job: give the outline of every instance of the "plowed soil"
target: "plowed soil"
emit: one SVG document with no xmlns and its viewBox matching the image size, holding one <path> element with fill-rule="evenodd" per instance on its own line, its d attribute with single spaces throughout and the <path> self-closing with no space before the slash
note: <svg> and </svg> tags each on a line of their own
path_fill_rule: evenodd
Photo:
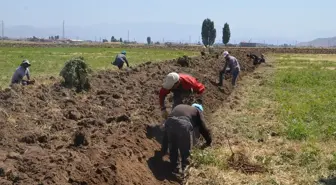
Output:
<svg viewBox="0 0 336 185">
<path fill-rule="evenodd" d="M 50 184 L 69 184 L 76 185 L 97 184 L 101 185 L 108 184 L 144 184 L 148 185 L 163 184 L 179 184 L 180 180 L 168 173 L 167 169 L 168 162 L 159 160 L 156 151 L 160 149 L 160 126 L 163 121 L 160 114 L 158 95 L 159 90 L 165 76 L 172 71 L 191 74 L 207 86 L 203 101 L 205 108 L 206 117 L 219 107 L 232 90 L 227 84 L 221 89 L 214 85 L 218 77 L 218 70 L 223 67 L 222 59 L 216 54 L 192 58 L 185 57 L 178 60 L 167 61 L 160 63 L 148 63 L 138 66 L 129 72 L 103 71 L 93 75 L 91 79 L 92 91 L 77 94 L 74 90 L 63 88 L 58 81 L 48 86 L 38 84 L 28 87 L 16 87 L 0 91 L 0 184 Z M 243 69 L 241 79 L 255 68 L 245 59 L 245 53 L 232 51 L 233 55 L 239 59 Z"/>
</svg>

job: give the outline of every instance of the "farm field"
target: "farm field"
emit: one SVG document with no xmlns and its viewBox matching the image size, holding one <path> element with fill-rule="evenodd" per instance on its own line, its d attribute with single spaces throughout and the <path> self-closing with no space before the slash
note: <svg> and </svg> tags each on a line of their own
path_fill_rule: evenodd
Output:
<svg viewBox="0 0 336 185">
<path fill-rule="evenodd" d="M 336 105 L 335 73 L 336 55 L 317 54 L 320 50 L 305 54 L 286 54 L 281 47 L 273 53 L 267 53 L 268 49 L 230 49 L 231 54 L 239 59 L 242 69 L 237 88 L 233 90 L 227 79 L 222 89 L 213 84 L 218 80 L 218 70 L 224 65 L 220 50 L 210 54 L 174 60 L 167 60 L 185 55 L 199 55 L 199 51 L 192 51 L 146 48 L 138 48 L 126 49 L 133 70 L 128 72 L 112 70 L 111 61 L 122 48 L 22 48 L 1 48 L 0 62 L 12 60 L 15 64 L 4 62 L 6 68 L 15 69 L 22 58 L 32 58 L 32 75 L 37 74 L 42 77 L 57 76 L 65 61 L 80 54 L 97 72 L 89 79 L 93 89 L 87 92 L 77 93 L 72 89 L 64 88 L 56 77 L 47 84 L 37 84 L 33 86 L 17 87 L 0 91 L 0 184 L 67 184 L 71 185 L 84 184 L 141 184 L 145 185 L 170 184 L 313 184 L 319 180 L 332 181 L 329 177 L 336 168 L 336 155 L 333 150 L 336 127 L 335 111 Z M 159 154 L 162 132 L 159 128 L 163 121 L 158 103 L 158 92 L 165 76 L 172 71 L 191 74 L 206 86 L 203 102 L 205 117 L 214 137 L 213 146 L 200 151 L 196 146 L 191 158 L 192 163 L 184 180 L 169 173 L 167 156 L 161 161 Z M 245 56 L 251 51 L 257 53 L 264 52 L 268 63 L 255 67 Z M 193 103 L 194 97 L 183 101 L 188 104 Z"/>
<path fill-rule="evenodd" d="M 193 154 L 195 168 L 191 168 L 190 173 L 189 184 L 308 184 L 335 184 L 336 179 L 329 177 L 334 175 L 335 168 L 336 154 L 334 149 L 336 128 L 336 70 L 336 55 L 286 54 L 271 55 L 269 65 L 260 66 L 252 75 L 244 78 L 241 88 L 232 94 L 228 99 L 225 105 L 214 113 L 210 122 L 217 138 L 217 143 L 215 147 L 205 150 L 195 150 Z M 246 174 L 242 171 L 238 172 L 232 169 L 229 162 L 232 153 L 229 148 L 227 139 L 228 137 L 234 153 L 245 153 L 251 162 L 264 166 L 268 171 L 263 173 Z"/>
<path fill-rule="evenodd" d="M 171 59 L 185 55 L 192 56 L 198 54 L 198 52 L 192 51 L 175 50 L 160 48 L 96 48 L 74 47 L 67 48 L 57 47 L 45 47 L 47 48 L 41 47 L 0 47 L 0 73 L 2 74 L 0 78 L 0 87 L 8 87 L 11 78 L 15 70 L 20 64 L 23 59 L 28 59 L 32 65 L 30 68 L 32 78 L 47 77 L 53 76 L 57 77 L 65 62 L 73 57 L 79 56 L 83 56 L 88 64 L 95 70 L 116 69 L 111 63 L 114 59 L 116 54 L 121 52 L 123 50 L 127 50 L 127 57 L 132 67 L 142 62 L 153 61 L 153 62 Z"/>
</svg>

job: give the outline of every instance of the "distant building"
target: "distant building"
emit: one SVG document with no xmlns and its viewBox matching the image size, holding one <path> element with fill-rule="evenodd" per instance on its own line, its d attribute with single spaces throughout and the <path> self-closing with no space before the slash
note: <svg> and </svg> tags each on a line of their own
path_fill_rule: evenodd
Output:
<svg viewBox="0 0 336 185">
<path fill-rule="evenodd" d="M 240 42 L 239 46 L 242 47 L 266 47 L 269 45 L 267 44 L 261 43 L 257 43 L 245 42 Z"/>
<path fill-rule="evenodd" d="M 240 42 L 239 46 L 242 47 L 257 47 L 257 43 L 244 42 Z"/>
<path fill-rule="evenodd" d="M 84 42 L 84 40 L 72 39 L 68 39 L 67 41 L 71 43 L 77 43 Z"/>
</svg>

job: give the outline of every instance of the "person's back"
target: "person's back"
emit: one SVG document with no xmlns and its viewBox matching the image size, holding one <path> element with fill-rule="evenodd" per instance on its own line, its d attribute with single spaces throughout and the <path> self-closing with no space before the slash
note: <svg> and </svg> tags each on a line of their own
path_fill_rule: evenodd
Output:
<svg viewBox="0 0 336 185">
<path fill-rule="evenodd" d="M 19 66 L 14 73 L 12 77 L 11 82 L 12 84 L 16 83 L 20 83 L 22 81 L 23 77 L 27 75 L 28 73 L 29 75 L 29 69 L 27 68 L 25 68 L 21 66 Z"/>
<path fill-rule="evenodd" d="M 238 68 L 239 72 L 240 70 L 240 66 L 238 60 L 233 56 L 228 56 L 227 63 L 228 61 L 228 65 L 231 70 L 232 73 L 234 71 L 232 70 Z"/>
<path fill-rule="evenodd" d="M 212 141 L 211 135 L 209 131 L 206 127 L 204 121 L 203 114 L 200 112 L 203 112 L 203 107 L 198 104 L 189 105 L 181 104 L 175 107 L 172 111 L 165 123 L 163 140 L 162 141 L 161 152 L 164 156 L 167 152 L 169 142 L 172 145 L 169 147 L 170 155 L 170 163 L 171 161 L 173 171 L 178 171 L 178 150 L 181 155 L 181 160 L 182 172 L 189 163 L 188 158 L 190 156 L 190 152 L 196 141 L 195 134 L 195 129 L 199 129 L 199 131 L 206 140 L 206 146 L 210 146 Z"/>
<path fill-rule="evenodd" d="M 118 58 L 124 60 L 126 59 L 126 56 L 124 54 L 118 53 L 120 54 L 117 54 L 116 58 Z"/>
<path fill-rule="evenodd" d="M 127 66 L 128 67 L 129 67 L 128 60 L 127 62 L 126 55 L 123 53 L 119 53 L 118 55 L 117 53 L 115 60 L 112 64 L 116 66 L 118 66 L 119 70 L 120 69 L 122 68 L 124 63 L 126 62 Z"/>
<path fill-rule="evenodd" d="M 189 118 L 191 122 L 195 121 L 195 117 L 197 116 L 197 109 L 194 108 L 194 107 L 184 104 L 180 104 L 178 105 L 174 108 L 169 116 L 170 117 L 179 117 L 184 116 Z"/>
<path fill-rule="evenodd" d="M 192 106 L 184 104 L 179 104 L 174 108 L 168 117 L 168 118 L 173 117 L 184 117 L 188 118 L 193 127 L 195 128 L 197 127 L 202 135 L 206 138 L 207 141 L 211 141 L 211 137 L 208 128 L 206 127 L 203 113 L 196 108 Z"/>
</svg>

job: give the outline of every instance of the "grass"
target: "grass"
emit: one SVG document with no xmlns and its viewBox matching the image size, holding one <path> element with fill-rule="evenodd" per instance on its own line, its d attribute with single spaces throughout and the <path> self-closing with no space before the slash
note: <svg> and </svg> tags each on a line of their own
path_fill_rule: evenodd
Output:
<svg viewBox="0 0 336 185">
<path fill-rule="evenodd" d="M 71 58 L 77 56 L 83 56 L 88 63 L 94 70 L 107 69 L 114 69 L 115 67 L 111 65 L 111 61 L 113 61 L 117 53 L 121 52 L 125 48 L 81 48 L 83 47 L 74 48 L 23 48 L 25 47 L 17 48 L 0 47 L 0 73 L 2 74 L 0 78 L 0 87 L 4 87 L 8 86 L 12 75 L 23 59 L 29 59 L 32 65 L 30 68 L 31 74 L 33 78 L 43 76 L 58 76 L 61 69 L 66 61 Z M 135 48 L 127 49 L 127 57 L 132 67 L 142 62 L 153 61 L 158 61 L 176 58 L 183 55 L 196 55 L 197 53 L 190 51 L 184 51 L 165 49 L 155 49 Z"/>
<path fill-rule="evenodd" d="M 270 56 L 272 66 L 263 66 L 259 68 L 251 75 L 246 77 L 238 83 L 242 84 L 235 91 L 225 103 L 223 107 L 214 113 L 208 121 L 215 137 L 213 146 L 205 151 L 195 150 L 192 159 L 196 166 L 190 169 L 188 183 L 193 184 L 236 184 L 267 185 L 271 184 L 280 185 L 304 184 L 308 185 L 319 184 L 319 180 L 323 179 L 330 184 L 336 183 L 334 178 L 328 178 L 336 173 L 336 153 L 333 146 L 335 146 L 336 122 L 335 116 L 336 92 L 335 85 L 336 70 L 325 69 L 325 64 L 332 67 L 336 66 L 336 55 L 295 55 L 279 54 Z M 234 152 L 243 152 L 253 162 L 262 165 L 268 169 L 266 173 L 247 175 L 229 168 L 225 160 L 230 154 L 230 150 L 224 136 L 225 132 L 229 135 Z"/>
<path fill-rule="evenodd" d="M 336 67 L 336 62 L 325 60 L 317 60 L 311 57 L 305 59 L 302 57 L 299 59 L 283 58 L 279 57 L 277 64 L 278 67 L 288 66 L 288 61 L 297 66 L 305 68 L 281 68 L 276 71 L 273 85 L 276 96 L 276 101 L 280 102 L 281 106 L 280 110 L 280 117 L 287 127 L 285 131 L 288 138 L 301 140 L 306 139 L 315 139 L 324 140 L 336 138 L 336 82 L 335 78 L 336 74 L 335 70 L 324 69 L 325 66 Z"/>
</svg>

